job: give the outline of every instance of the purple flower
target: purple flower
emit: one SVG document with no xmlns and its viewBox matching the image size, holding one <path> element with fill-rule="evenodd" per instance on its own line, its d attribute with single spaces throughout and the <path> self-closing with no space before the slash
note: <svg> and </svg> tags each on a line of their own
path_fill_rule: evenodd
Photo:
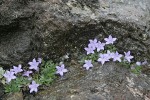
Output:
<svg viewBox="0 0 150 100">
<path fill-rule="evenodd" d="M 16 75 L 15 77 L 14 72 L 10 71 L 7 71 L 2 75 L 7 79 L 5 80 L 9 83 L 12 79 L 16 79 Z"/>
<path fill-rule="evenodd" d="M 145 60 L 143 63 L 142 61 L 142 65 L 145 65 L 149 63 Z"/>
<path fill-rule="evenodd" d="M 42 59 L 40 58 L 39 57 L 37 61 L 40 63 L 42 63 Z"/>
<path fill-rule="evenodd" d="M 141 66 L 141 62 L 136 62 L 136 65 Z"/>
<path fill-rule="evenodd" d="M 92 60 L 85 60 L 85 64 L 82 66 L 86 68 L 87 71 L 90 67 L 93 67 L 92 62 Z"/>
<path fill-rule="evenodd" d="M 67 69 L 66 70 L 64 64 L 60 65 L 62 66 L 56 66 L 57 72 L 56 70 L 56 74 L 60 74 L 58 75 L 63 76 L 64 73 L 69 71 Z"/>
<path fill-rule="evenodd" d="M 123 56 L 116 51 L 116 53 L 114 53 L 113 61 L 117 61 L 121 62 L 121 57 Z"/>
<path fill-rule="evenodd" d="M 94 51 L 96 48 L 96 46 L 92 44 L 88 44 L 88 48 L 90 48 Z"/>
<path fill-rule="evenodd" d="M 110 34 L 109 37 L 104 39 L 106 42 L 106 44 L 113 44 L 114 42 L 114 40 L 115 42 L 117 38 L 112 38 L 112 36 Z"/>
<path fill-rule="evenodd" d="M 38 91 L 37 87 L 38 89 L 39 85 L 38 83 L 37 85 L 35 81 L 32 81 L 32 84 L 29 85 L 30 91 L 31 94 L 33 91 L 37 92 Z"/>
<path fill-rule="evenodd" d="M 101 57 L 98 59 L 98 62 L 101 62 L 102 66 L 106 61 L 109 61 L 109 55 L 107 54 L 102 54 L 98 55 Z"/>
<path fill-rule="evenodd" d="M 100 50 L 104 50 L 105 43 L 101 43 L 99 40 L 96 46 L 97 50 L 98 53 Z"/>
<path fill-rule="evenodd" d="M 88 48 L 84 48 L 87 52 L 87 56 L 89 54 L 93 54 L 94 53 L 94 49 L 92 47 L 88 46 Z"/>
<path fill-rule="evenodd" d="M 95 40 L 89 40 L 90 42 L 88 46 L 91 46 L 89 47 L 93 48 L 93 50 L 95 50 L 97 43 L 97 39 L 93 39 Z"/>
<path fill-rule="evenodd" d="M 114 58 L 114 54 L 115 56 L 114 52 L 110 52 L 108 49 L 107 52 L 109 59 Z"/>
<path fill-rule="evenodd" d="M 17 66 L 19 67 L 14 66 L 12 67 L 14 68 L 9 70 L 13 72 L 16 74 L 23 71 L 21 67 L 23 66 L 20 64 Z"/>
<path fill-rule="evenodd" d="M 39 66 L 38 68 L 39 62 L 36 61 L 35 58 L 32 60 L 32 62 L 27 63 L 30 65 L 29 69 L 33 69 L 37 71 L 39 71 Z"/>
<path fill-rule="evenodd" d="M 137 61 L 136 64 L 136 65 L 141 66 L 142 65 L 146 65 L 148 62 L 145 60 L 146 61 L 142 62 Z"/>
<path fill-rule="evenodd" d="M 24 76 L 30 77 L 28 76 L 33 72 L 31 71 L 25 71 L 23 75 Z"/>
<path fill-rule="evenodd" d="M 96 44 L 97 43 L 97 39 L 91 40 L 90 38 L 89 42 L 90 40 L 90 44 Z"/>
<path fill-rule="evenodd" d="M 131 59 L 133 59 L 133 56 L 130 55 L 130 51 L 126 52 L 128 53 L 124 52 L 125 54 L 125 59 L 129 62 L 131 62 Z"/>
</svg>

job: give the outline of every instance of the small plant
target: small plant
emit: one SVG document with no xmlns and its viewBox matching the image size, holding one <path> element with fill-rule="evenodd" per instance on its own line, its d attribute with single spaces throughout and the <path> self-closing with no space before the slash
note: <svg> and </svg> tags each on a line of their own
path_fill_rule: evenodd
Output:
<svg viewBox="0 0 150 100">
<path fill-rule="evenodd" d="M 52 81 L 53 83 L 53 81 L 56 77 L 56 64 L 55 64 L 51 61 L 46 61 L 48 62 L 43 62 L 41 66 L 41 70 L 38 77 L 40 78 L 36 79 L 34 80 L 36 80 L 41 84 L 45 85 L 49 85 Z"/>
<path fill-rule="evenodd" d="M 142 69 L 142 66 L 136 66 L 135 68 L 131 69 L 131 72 L 135 74 L 140 74 Z"/>
<path fill-rule="evenodd" d="M 122 61 L 122 62 L 119 63 L 124 67 L 129 69 L 131 65 L 132 64 L 126 61 Z"/>
<path fill-rule="evenodd" d="M 26 89 L 28 88 L 30 89 L 30 93 L 39 91 L 38 90 L 38 87 L 41 85 L 48 85 L 56 78 L 56 74 L 60 74 L 58 75 L 63 76 L 63 73 L 67 72 L 68 70 L 63 67 L 65 67 L 63 63 L 60 68 L 57 64 L 56 64 L 51 61 L 46 61 L 48 62 L 42 61 L 41 57 L 40 59 L 39 57 L 37 61 L 35 58 L 30 62 L 28 63 L 29 65 L 29 67 L 25 69 L 22 69 L 22 65 L 20 63 L 17 68 L 15 65 L 12 69 L 5 71 L 0 67 L 0 78 L 3 78 L 6 84 L 4 84 L 5 92 L 7 93 L 14 92 L 18 92 L 26 88 Z"/>
<path fill-rule="evenodd" d="M 105 53 L 106 53 L 108 49 L 110 52 L 116 52 L 117 51 L 117 47 L 116 49 L 115 45 L 111 44 L 107 45 L 106 45 L 105 49 Z"/>
<path fill-rule="evenodd" d="M 23 69 L 22 70 L 22 65 L 20 64 L 19 63 L 18 67 L 14 66 L 13 67 L 12 69 L 6 71 L 3 75 L 5 78 L 6 84 L 4 86 L 6 94 L 8 92 L 17 92 L 21 91 L 22 88 L 29 86 L 32 80 L 31 81 L 32 77 L 32 76 L 29 75 L 33 73 L 29 73 L 27 72 L 37 71 L 38 67 L 41 62 L 40 61 L 36 61 L 34 58 L 33 61 L 28 63 L 30 66 L 27 70 L 29 71 L 27 71 Z"/>
<path fill-rule="evenodd" d="M 104 38 L 105 42 L 101 42 L 96 39 L 93 40 L 89 40 L 90 44 L 89 42 L 88 47 L 84 48 L 86 50 L 86 54 L 88 54 L 82 58 L 81 61 L 78 61 L 82 64 L 84 64 L 83 67 L 86 67 L 87 71 L 90 67 L 94 67 L 92 66 L 92 62 L 96 62 L 97 61 L 101 63 L 102 65 L 106 62 L 111 61 L 118 62 L 123 66 L 127 68 L 130 68 L 134 63 L 130 61 L 134 58 L 130 53 L 130 51 L 126 52 L 125 51 L 123 56 L 123 54 L 119 54 L 116 47 L 115 47 L 114 43 L 117 39 L 118 38 L 113 38 L 110 34 L 108 38 Z M 140 73 L 142 68 L 140 67 L 142 66 L 137 66 L 130 72 L 136 73 L 134 74 L 138 74 Z M 90 63 L 86 61 L 88 61 L 93 61 Z"/>
<path fill-rule="evenodd" d="M 110 34 L 109 37 L 104 39 L 106 41 L 105 43 L 103 42 L 98 41 L 97 39 L 92 40 L 88 40 L 91 42 L 87 45 L 89 46 L 85 48 L 86 52 L 87 52 L 87 56 L 82 59 L 81 61 L 83 64 L 84 60 L 89 60 L 89 59 L 93 61 L 91 62 L 99 61 L 97 62 L 101 62 L 102 65 L 106 62 L 111 60 L 116 61 L 122 62 L 121 61 L 121 57 L 123 56 L 116 51 L 117 50 L 115 46 L 113 45 L 117 38 L 113 38 Z"/>
<path fill-rule="evenodd" d="M 136 62 L 136 64 L 132 65 L 131 69 L 131 73 L 132 72 L 135 74 L 140 74 L 142 69 L 142 66 L 147 64 L 147 61 L 143 61 L 145 62 Z"/>
<path fill-rule="evenodd" d="M 27 86 L 30 82 L 30 80 L 28 80 L 28 78 L 22 76 L 18 76 L 15 80 L 13 80 L 8 84 L 6 84 L 4 88 L 5 88 L 5 92 L 7 93 L 11 93 L 10 92 L 12 93 L 15 92 L 19 92 L 21 89 L 22 88 Z"/>
</svg>

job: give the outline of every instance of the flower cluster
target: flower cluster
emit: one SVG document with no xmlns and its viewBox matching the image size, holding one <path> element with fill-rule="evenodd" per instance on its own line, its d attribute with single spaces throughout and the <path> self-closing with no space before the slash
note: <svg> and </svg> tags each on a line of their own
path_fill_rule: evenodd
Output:
<svg viewBox="0 0 150 100">
<path fill-rule="evenodd" d="M 33 79 L 31 78 L 30 74 L 32 74 L 34 70 L 37 71 L 38 71 L 39 67 L 39 63 L 40 64 L 42 59 L 40 58 L 39 57 L 37 62 L 35 58 L 32 60 L 33 61 L 28 63 L 29 65 L 29 70 L 26 70 L 22 69 L 22 65 L 20 63 L 17 68 L 17 66 L 13 66 L 12 70 L 11 68 L 9 72 L 8 69 L 3 75 L 6 79 L 6 83 L 8 84 L 12 81 L 10 80 L 16 79 L 18 75 L 21 75 L 25 77 L 28 77 L 28 79 Z M 40 85 L 38 84 L 33 80 L 32 80 L 32 84 L 30 84 L 28 85 L 30 89 L 30 93 L 34 91 L 37 92 L 37 87 Z"/>
<path fill-rule="evenodd" d="M 124 52 L 124 55 L 119 53 L 118 52 L 118 51 L 111 52 L 113 51 L 109 50 L 105 50 L 106 45 L 107 46 L 110 46 L 114 44 L 114 43 L 117 39 L 118 38 L 114 38 L 110 35 L 109 34 L 108 38 L 104 38 L 105 42 L 98 41 L 97 39 L 91 40 L 89 40 L 90 44 L 89 42 L 88 47 L 84 48 L 86 50 L 86 54 L 88 55 L 96 53 L 95 52 L 99 54 L 99 58 L 96 60 L 99 62 L 103 65 L 105 62 L 111 61 L 111 60 L 115 62 L 116 61 L 120 62 L 125 61 L 123 62 L 127 61 L 129 63 L 132 61 L 130 60 L 134 58 L 130 53 L 130 51 L 126 52 Z M 87 59 L 89 60 L 85 60 L 85 64 L 82 66 L 86 68 L 87 71 L 90 67 L 93 67 L 91 60 Z"/>
<path fill-rule="evenodd" d="M 136 64 L 138 66 L 149 64 L 148 63 L 146 60 L 142 62 L 137 61 Z"/>
<path fill-rule="evenodd" d="M 18 68 L 17 66 L 13 66 L 13 68 L 9 70 L 8 70 L 3 74 L 4 78 L 5 76 L 6 82 L 8 85 L 10 84 L 12 80 L 19 78 L 21 76 L 27 78 L 29 81 L 28 86 L 30 90 L 30 93 L 35 92 L 39 91 L 38 90 L 38 87 L 41 85 L 35 82 L 37 81 L 33 80 L 35 78 L 33 78 L 35 73 L 40 73 L 39 70 L 39 66 L 42 62 L 42 59 L 40 58 L 39 57 L 36 61 L 35 57 L 31 62 L 28 62 L 29 67 L 25 70 L 26 69 L 23 69 L 21 64 L 18 65 Z M 63 62 L 60 66 L 56 66 L 55 65 L 56 71 L 57 69 L 56 74 L 60 74 L 58 75 L 63 76 L 65 72 L 68 72 L 67 68 L 66 70 L 64 65 Z M 47 73 L 45 74 L 49 74 L 49 73 L 52 74 L 50 72 L 48 73 L 47 70 L 49 69 L 45 69 L 46 71 Z M 48 65 L 48 66 L 52 67 L 49 65 Z"/>
</svg>

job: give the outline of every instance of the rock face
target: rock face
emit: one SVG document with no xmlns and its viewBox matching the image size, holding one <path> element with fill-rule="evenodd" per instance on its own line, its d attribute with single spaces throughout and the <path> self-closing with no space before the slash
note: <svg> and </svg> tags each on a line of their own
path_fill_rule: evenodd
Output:
<svg viewBox="0 0 150 100">
<path fill-rule="evenodd" d="M 67 53 L 77 52 L 83 50 L 83 48 L 87 43 L 89 39 L 97 38 L 102 39 L 110 34 L 111 34 L 118 39 L 116 44 L 120 52 L 131 50 L 130 51 L 134 54 L 135 58 L 139 60 L 150 59 L 150 0 L 1 0 L 0 3 L 0 65 L 8 66 L 22 64 L 26 62 L 30 59 L 37 57 L 42 57 L 48 59 L 59 60 L 59 57 Z M 51 86 L 48 90 L 44 91 L 40 91 L 35 97 L 31 96 L 26 96 L 24 99 L 27 100 L 150 100 L 150 80 L 148 76 L 142 75 L 137 76 L 130 73 L 127 69 L 123 68 L 119 65 L 113 63 L 109 63 L 103 66 L 96 65 L 92 70 L 88 71 L 83 70 L 79 64 L 73 67 L 70 67 L 69 72 L 64 79 L 62 79 Z M 23 96 L 21 95 L 18 100 L 23 99 Z M 9 99 L 18 97 L 16 93 L 16 96 Z"/>
<path fill-rule="evenodd" d="M 57 82 L 53 84 L 48 88 L 46 86 L 46 89 L 38 92 L 33 98 L 33 95 L 29 95 L 24 98 L 26 100 L 150 100 L 150 79 L 145 75 L 138 75 L 132 74 L 125 68 L 116 63 L 111 62 L 106 64 L 105 63 L 102 67 L 100 64 L 95 64 L 93 68 L 87 71 L 86 71 L 79 65 L 72 65 L 69 69 L 69 73 L 66 74 L 63 79 L 58 80 Z"/>
<path fill-rule="evenodd" d="M 144 58 L 150 58 L 150 33 L 149 29 L 150 21 L 150 1 L 148 0 L 112 0 L 1 0 L 0 3 L 0 65 L 13 65 L 21 63 L 26 62 L 31 58 L 38 57 L 50 58 L 57 59 L 68 52 L 73 52 L 82 48 L 88 41 L 88 39 L 96 37 L 101 38 L 110 34 L 111 34 L 119 39 L 117 45 L 120 51 L 123 50 L 131 50 L 135 54 L 137 59 Z"/>
<path fill-rule="evenodd" d="M 4 97 L 7 97 L 2 99 L 4 100 L 23 100 L 23 94 L 21 92 L 17 92 L 15 93 L 6 94 L 8 95 Z"/>
</svg>

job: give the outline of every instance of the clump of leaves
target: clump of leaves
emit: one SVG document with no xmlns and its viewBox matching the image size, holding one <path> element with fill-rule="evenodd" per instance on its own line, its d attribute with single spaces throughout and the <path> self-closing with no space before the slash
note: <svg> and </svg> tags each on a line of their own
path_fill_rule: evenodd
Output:
<svg viewBox="0 0 150 100">
<path fill-rule="evenodd" d="M 13 80 L 8 84 L 6 84 L 4 88 L 5 88 L 5 92 L 7 93 L 18 92 L 22 90 L 20 89 L 28 85 L 31 81 L 30 80 L 29 81 L 27 77 L 19 76 L 14 80 Z"/>
<path fill-rule="evenodd" d="M 138 76 L 141 72 L 142 68 L 143 67 L 138 65 L 136 66 L 134 67 L 136 68 L 131 69 L 131 72 L 135 74 L 138 74 Z"/>
<path fill-rule="evenodd" d="M 117 39 L 118 38 L 114 38 L 110 35 L 109 34 L 108 38 L 104 38 L 105 42 L 98 41 L 97 39 L 91 40 L 90 38 L 89 42 L 88 47 L 86 47 L 84 48 L 86 52 L 86 56 L 82 57 L 83 58 L 79 61 L 81 64 L 85 64 L 82 66 L 87 68 L 88 71 L 89 67 L 93 67 L 90 61 L 88 60 L 92 60 L 92 62 L 99 61 L 97 62 L 101 62 L 102 65 L 106 62 L 110 61 L 119 62 L 122 66 L 127 68 L 131 68 L 132 65 L 134 65 L 134 62 L 130 61 L 135 57 L 130 54 L 130 51 L 126 52 L 125 51 L 123 56 L 123 54 L 119 54 L 117 49 L 114 44 L 114 43 Z M 142 67 L 138 65 L 133 69 L 130 71 L 136 74 L 140 74 L 142 69 Z"/>
<path fill-rule="evenodd" d="M 116 52 L 117 51 L 117 47 L 116 49 L 115 45 L 111 44 L 107 45 L 105 47 L 105 53 L 106 53 L 108 49 L 110 52 Z"/>
<path fill-rule="evenodd" d="M 82 64 L 86 61 L 85 60 L 91 59 L 89 60 L 93 60 L 91 61 L 93 62 L 97 61 L 98 57 L 98 53 L 93 53 L 95 54 L 90 54 L 83 57 L 82 58 L 82 59 L 78 62 Z"/>
<path fill-rule="evenodd" d="M 129 69 L 131 65 L 132 64 L 126 61 L 122 61 L 122 62 L 119 63 L 124 67 Z M 122 58 L 122 60 L 123 60 L 123 59 Z"/>
<path fill-rule="evenodd" d="M 25 90 L 29 88 L 30 89 L 30 93 L 35 92 L 37 92 L 37 87 L 38 89 L 39 85 L 48 85 L 46 86 L 50 85 L 51 81 L 52 83 L 53 81 L 56 77 L 56 70 L 58 71 L 58 69 L 56 69 L 56 65 L 57 64 L 53 63 L 50 59 L 50 61 L 45 61 L 47 62 L 44 61 L 40 58 L 39 57 L 37 61 L 35 58 L 32 61 L 32 62 L 27 63 L 30 65 L 29 69 L 24 70 L 21 68 L 21 64 L 18 65 L 18 67 L 14 66 L 12 67 L 14 68 L 9 70 L 11 71 L 4 71 L 1 67 L 0 70 L 0 78 L 3 78 L 7 84 L 4 85 L 5 91 L 7 93 L 14 92 L 18 92 L 22 90 Z M 3 77 L 4 75 L 4 79 Z"/>
<path fill-rule="evenodd" d="M 98 60 L 99 56 L 99 54 L 103 54 L 115 52 L 117 51 L 117 48 L 113 44 L 116 40 L 118 38 L 112 38 L 112 37 L 110 34 L 109 37 L 104 39 L 106 42 L 107 43 L 104 43 L 100 41 L 96 40 L 98 39 L 91 40 L 90 38 L 89 42 L 88 47 L 83 48 L 87 51 L 86 52 L 87 55 L 83 57 L 82 58 L 79 62 L 82 64 L 86 61 L 84 60 L 89 60 L 89 59 L 93 61 L 91 62 L 94 62 Z"/>
<path fill-rule="evenodd" d="M 47 85 L 48 85 L 53 82 L 53 80 L 57 77 L 55 76 L 56 72 L 56 64 L 54 63 L 50 60 L 50 61 L 45 62 L 44 60 L 41 66 L 41 70 L 40 68 L 41 72 L 40 70 L 39 75 L 40 76 L 36 77 L 35 81 L 36 79 L 40 84 Z"/>
</svg>

